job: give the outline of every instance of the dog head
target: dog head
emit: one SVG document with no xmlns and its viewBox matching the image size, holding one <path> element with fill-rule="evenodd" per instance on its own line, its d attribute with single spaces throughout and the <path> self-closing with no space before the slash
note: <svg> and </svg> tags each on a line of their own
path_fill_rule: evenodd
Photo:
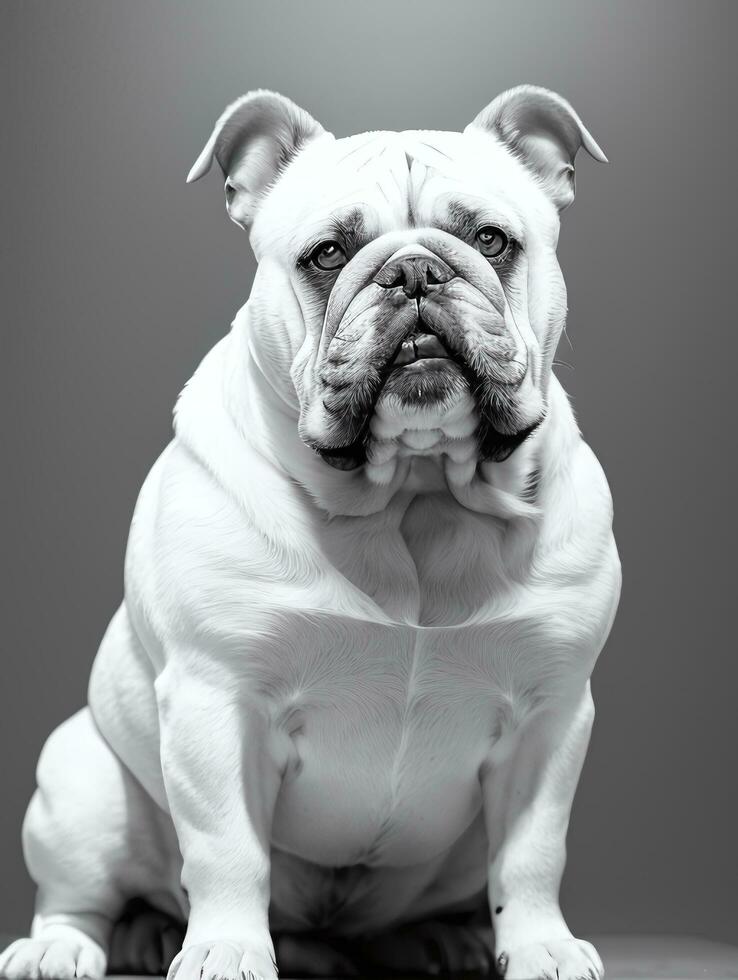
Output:
<svg viewBox="0 0 738 980">
<path fill-rule="evenodd" d="M 505 460 L 543 420 L 553 356 L 565 320 L 566 294 L 556 255 L 560 213 L 574 198 L 574 160 L 582 145 L 597 161 L 607 159 L 568 102 L 552 91 L 522 85 L 497 97 L 461 132 L 371 132 L 338 140 L 288 98 L 263 90 L 247 94 L 225 110 L 187 180 L 202 178 L 215 158 L 224 173 L 227 211 L 234 222 L 249 232 L 259 267 L 251 297 L 251 343 L 274 384 L 295 395 L 299 436 L 327 465 L 346 470 L 364 466 L 369 481 L 388 485 L 402 456 L 434 455 L 443 460 L 447 479 L 458 484 L 470 481 L 479 462 Z"/>
</svg>

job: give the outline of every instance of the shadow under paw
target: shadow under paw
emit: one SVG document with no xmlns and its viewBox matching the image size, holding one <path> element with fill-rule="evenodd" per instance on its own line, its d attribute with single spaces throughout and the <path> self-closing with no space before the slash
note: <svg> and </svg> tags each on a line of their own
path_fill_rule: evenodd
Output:
<svg viewBox="0 0 738 980">
<path fill-rule="evenodd" d="M 185 924 L 151 905 L 143 899 L 136 898 L 129 902 L 114 927 L 110 946 L 108 974 L 152 976 L 165 976 L 172 961 L 181 948 L 185 933 Z"/>
<path fill-rule="evenodd" d="M 364 977 L 456 975 L 495 977 L 492 931 L 490 927 L 457 923 L 441 920 L 430 920 L 425 922 L 409 924 L 375 935 L 349 938 L 326 933 L 284 933 L 275 937 L 275 951 L 281 976 L 298 978 L 359 976 Z"/>
</svg>

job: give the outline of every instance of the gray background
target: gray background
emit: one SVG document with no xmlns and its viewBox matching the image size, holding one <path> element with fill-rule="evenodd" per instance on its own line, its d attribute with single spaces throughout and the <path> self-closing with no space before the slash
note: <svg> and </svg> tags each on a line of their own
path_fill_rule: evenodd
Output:
<svg viewBox="0 0 738 980">
<path fill-rule="evenodd" d="M 612 161 L 610 167 L 580 159 L 577 201 L 565 217 L 559 251 L 570 294 L 569 337 L 558 353 L 576 369 L 558 368 L 586 435 L 606 469 L 613 492 L 625 583 L 618 618 L 593 680 L 598 719 L 573 814 L 563 902 L 576 931 L 687 932 L 736 941 L 736 770 L 735 535 L 734 430 L 735 320 L 736 4 L 712 2 L 386 2 L 39 2 L 5 3 L 0 8 L 3 116 L 2 399 L 2 672 L 0 676 L 0 929 L 27 929 L 33 896 L 18 847 L 21 817 L 33 788 L 35 759 L 48 732 L 84 702 L 87 676 L 97 644 L 121 594 L 123 554 L 132 507 L 146 471 L 169 438 L 172 405 L 181 387 L 247 296 L 255 267 L 244 234 L 226 219 L 218 177 L 186 188 L 184 178 L 225 104 L 251 87 L 271 87 L 293 97 L 339 136 L 368 129 L 461 128 L 500 90 L 523 81 L 546 85 L 568 96 Z"/>
</svg>

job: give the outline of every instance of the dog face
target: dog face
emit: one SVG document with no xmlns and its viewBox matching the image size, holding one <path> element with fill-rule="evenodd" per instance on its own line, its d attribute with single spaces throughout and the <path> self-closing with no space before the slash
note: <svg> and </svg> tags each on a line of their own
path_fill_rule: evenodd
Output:
<svg viewBox="0 0 738 980">
<path fill-rule="evenodd" d="M 574 197 L 574 158 L 581 145 L 600 161 L 605 157 L 567 101 L 545 90 L 523 85 L 493 100 L 462 133 L 426 131 L 372 132 L 337 140 L 305 112 L 281 96 L 264 91 L 249 94 L 226 109 L 188 179 L 202 177 L 216 157 L 224 173 L 227 209 L 234 222 L 247 229 L 260 266 L 251 299 L 254 348 L 280 385 L 297 395 L 299 436 L 329 464 L 342 470 L 363 466 L 374 483 L 389 483 L 399 455 L 444 455 L 447 479 L 469 481 L 479 461 L 504 461 L 545 417 L 547 383 L 566 308 L 565 288 L 556 257 L 560 213 Z"/>
</svg>

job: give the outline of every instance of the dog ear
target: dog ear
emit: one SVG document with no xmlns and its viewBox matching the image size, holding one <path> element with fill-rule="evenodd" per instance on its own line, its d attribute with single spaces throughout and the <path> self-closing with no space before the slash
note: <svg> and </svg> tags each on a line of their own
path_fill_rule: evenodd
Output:
<svg viewBox="0 0 738 980">
<path fill-rule="evenodd" d="M 295 154 L 309 141 L 326 132 L 311 115 L 284 96 L 268 90 L 256 90 L 246 94 L 227 107 L 218 120 L 210 137 L 187 177 L 188 184 L 198 180 L 210 170 L 214 157 L 220 166 L 226 179 L 225 184 L 226 204 L 229 217 L 244 230 L 251 224 L 263 196 Z"/>
<path fill-rule="evenodd" d="M 520 85 L 501 94 L 479 113 L 466 129 L 477 128 L 491 133 L 518 155 L 522 162 L 537 175 L 559 211 L 563 211 L 573 201 L 575 194 L 574 158 L 582 145 L 592 157 L 601 162 L 608 162 L 606 157 L 569 103 L 561 96 L 547 89 L 530 85 Z"/>
</svg>

